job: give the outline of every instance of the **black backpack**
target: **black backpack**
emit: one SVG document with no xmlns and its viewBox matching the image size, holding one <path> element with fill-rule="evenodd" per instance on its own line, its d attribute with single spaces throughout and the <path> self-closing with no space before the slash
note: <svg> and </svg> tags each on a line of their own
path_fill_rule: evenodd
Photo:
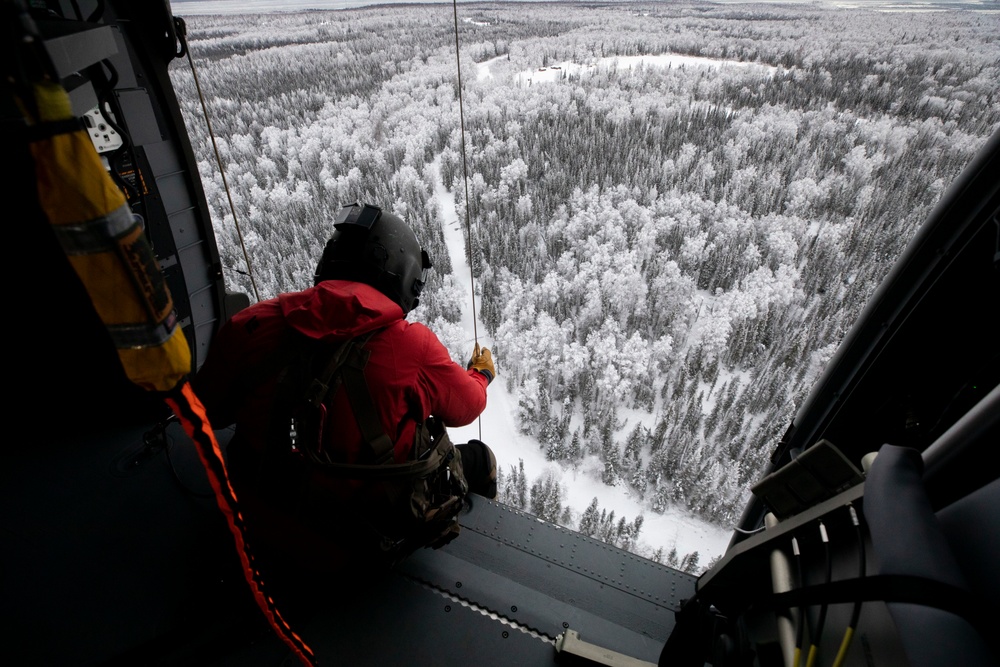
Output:
<svg viewBox="0 0 1000 667">
<path fill-rule="evenodd" d="M 296 517 L 307 530 L 318 531 L 357 558 L 391 567 L 421 547 L 440 548 L 460 533 L 458 518 L 468 490 L 459 455 L 439 419 L 417 420 L 416 436 L 409 461 L 395 464 L 393 443 L 382 428 L 364 373 L 370 352 L 363 347 L 376 331 L 333 345 L 290 332 L 274 357 L 278 365 L 278 383 L 272 407 L 267 450 L 257 465 L 256 485 L 268 490 L 269 502 Z M 345 463 L 328 446 L 330 429 L 336 427 L 328 416 L 332 399 L 338 391 L 346 391 L 356 420 L 366 444 L 358 463 Z"/>
</svg>

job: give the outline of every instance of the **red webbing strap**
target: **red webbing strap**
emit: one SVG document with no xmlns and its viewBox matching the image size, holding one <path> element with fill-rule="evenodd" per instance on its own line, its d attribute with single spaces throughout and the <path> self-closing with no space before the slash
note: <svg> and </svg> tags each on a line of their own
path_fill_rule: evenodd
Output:
<svg viewBox="0 0 1000 667">
<path fill-rule="evenodd" d="M 198 455 L 206 472 L 220 509 L 225 516 L 236 545 L 244 573 L 257 604 L 276 633 L 290 648 L 303 665 L 314 667 L 318 664 L 314 653 L 283 619 L 272 600 L 265 591 L 261 575 L 255 568 L 253 555 L 244 537 L 245 524 L 239 509 L 235 492 L 229 481 L 222 452 L 211 428 L 203 405 L 190 386 L 190 382 L 184 381 L 176 388 L 167 394 L 166 401 L 180 421 L 184 429 L 195 444 Z"/>
</svg>

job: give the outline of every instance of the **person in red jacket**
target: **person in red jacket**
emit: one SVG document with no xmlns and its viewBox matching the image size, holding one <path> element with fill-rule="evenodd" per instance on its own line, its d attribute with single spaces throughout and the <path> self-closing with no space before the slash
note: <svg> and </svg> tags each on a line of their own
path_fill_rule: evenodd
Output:
<svg viewBox="0 0 1000 667">
<path fill-rule="evenodd" d="M 488 386 L 496 373 L 490 349 L 476 347 L 467 368 L 457 364 L 435 334 L 423 324 L 406 321 L 405 315 L 418 305 L 430 261 L 410 227 L 397 216 L 365 203 L 343 207 L 318 265 L 312 287 L 252 305 L 239 312 L 220 328 L 193 383 L 215 429 L 235 424 L 235 434 L 228 455 L 237 492 L 254 492 L 247 486 L 248 470 L 261 467 L 261 454 L 266 450 L 271 407 L 278 384 L 277 367 L 268 369 L 289 329 L 313 340 L 334 343 L 371 333 L 363 349 L 371 353 L 363 372 L 383 431 L 392 441 L 392 462 L 401 463 L 410 458 L 418 423 L 432 416 L 451 427 L 469 424 L 486 408 Z M 342 463 L 362 462 L 365 441 L 344 388 L 335 393 L 327 421 L 337 427 L 329 429 L 323 444 Z M 487 445 L 475 439 L 456 446 L 470 491 L 489 498 L 496 498 L 496 458 Z"/>
</svg>

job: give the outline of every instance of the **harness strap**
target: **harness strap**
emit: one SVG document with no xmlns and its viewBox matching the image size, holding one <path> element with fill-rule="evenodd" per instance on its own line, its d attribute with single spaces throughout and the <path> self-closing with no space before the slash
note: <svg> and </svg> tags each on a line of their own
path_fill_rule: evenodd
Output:
<svg viewBox="0 0 1000 667">
<path fill-rule="evenodd" d="M 343 382 L 359 428 L 369 450 L 367 458 L 378 465 L 393 461 L 394 444 L 384 431 L 363 371 L 371 354 L 363 348 L 378 330 L 374 330 L 356 338 L 344 341 L 329 357 L 318 377 L 313 378 L 305 393 L 305 398 L 315 407 L 320 408 L 328 396 L 332 396 Z"/>
<path fill-rule="evenodd" d="M 447 449 L 444 445 L 449 440 L 442 438 L 435 442 L 433 449 L 429 451 L 428 455 L 417 461 L 395 464 L 380 464 L 382 465 L 330 463 L 322 465 L 324 473 L 332 477 L 360 480 L 376 480 L 426 476 L 440 468 L 444 461 Z"/>
<path fill-rule="evenodd" d="M 367 341 L 363 341 L 351 349 L 341 370 L 341 374 L 353 412 L 366 443 L 370 450 L 371 460 L 380 467 L 393 459 L 394 445 L 383 429 L 363 371 L 371 352 L 360 347 Z"/>
<path fill-rule="evenodd" d="M 431 428 L 424 437 L 426 448 L 415 447 L 414 455 L 420 455 L 418 460 L 395 464 L 393 460 L 395 446 L 384 430 L 364 373 L 370 354 L 364 347 L 380 330 L 371 331 L 356 338 L 346 340 L 334 347 L 307 338 L 290 329 L 273 354 L 256 367 L 247 369 L 243 376 L 245 387 L 257 384 L 278 372 L 280 385 L 290 363 L 303 349 L 303 345 L 314 344 L 313 352 L 308 355 L 314 362 L 323 360 L 322 370 L 313 377 L 304 393 L 299 395 L 314 407 L 322 409 L 327 399 L 335 394 L 343 383 L 360 432 L 369 450 L 362 455 L 362 462 L 354 464 L 335 462 L 327 452 L 307 452 L 307 456 L 322 466 L 325 474 L 331 477 L 360 480 L 397 479 L 411 477 L 423 477 L 431 474 L 442 466 L 450 450 L 446 433 Z M 280 455 L 277 461 L 263 456 L 259 463 L 259 471 L 264 474 L 281 460 Z M 282 423 L 278 428 L 286 436 L 288 424 Z M 418 430 L 428 427 L 418 422 Z M 292 395 L 282 400 L 295 400 Z"/>
<path fill-rule="evenodd" d="M 305 393 L 305 399 L 311 403 L 314 407 L 318 407 L 323 403 L 326 396 L 335 392 L 339 385 L 339 376 L 335 376 L 336 371 L 343 364 L 346 357 L 353 349 L 354 340 L 347 340 L 339 346 L 330 358 L 319 377 L 313 378 Z M 363 345 L 372 334 L 367 334 L 361 344 Z"/>
</svg>

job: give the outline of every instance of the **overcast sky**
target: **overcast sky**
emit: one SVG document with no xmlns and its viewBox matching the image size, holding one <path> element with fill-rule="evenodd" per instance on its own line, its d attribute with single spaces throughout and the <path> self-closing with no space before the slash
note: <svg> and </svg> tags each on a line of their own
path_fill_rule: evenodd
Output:
<svg viewBox="0 0 1000 667">
<path fill-rule="evenodd" d="M 367 0 L 169 0 L 174 14 L 181 16 L 189 14 L 246 13 L 264 13 L 276 11 L 293 11 L 313 9 L 342 9 L 382 4 L 441 4 L 449 0 Z M 952 4 L 992 6 L 1000 8 L 1000 0 L 750 0 L 754 4 L 762 2 L 773 2 L 787 4 L 798 2 L 808 4 L 820 3 L 848 7 L 856 7 L 886 5 L 937 5 Z M 459 4 L 482 4 L 477 0 L 459 0 Z M 747 0 L 714 0 L 715 2 L 734 3 L 742 3 Z M 631 4 L 642 0 L 616 0 L 626 4 Z"/>
</svg>

